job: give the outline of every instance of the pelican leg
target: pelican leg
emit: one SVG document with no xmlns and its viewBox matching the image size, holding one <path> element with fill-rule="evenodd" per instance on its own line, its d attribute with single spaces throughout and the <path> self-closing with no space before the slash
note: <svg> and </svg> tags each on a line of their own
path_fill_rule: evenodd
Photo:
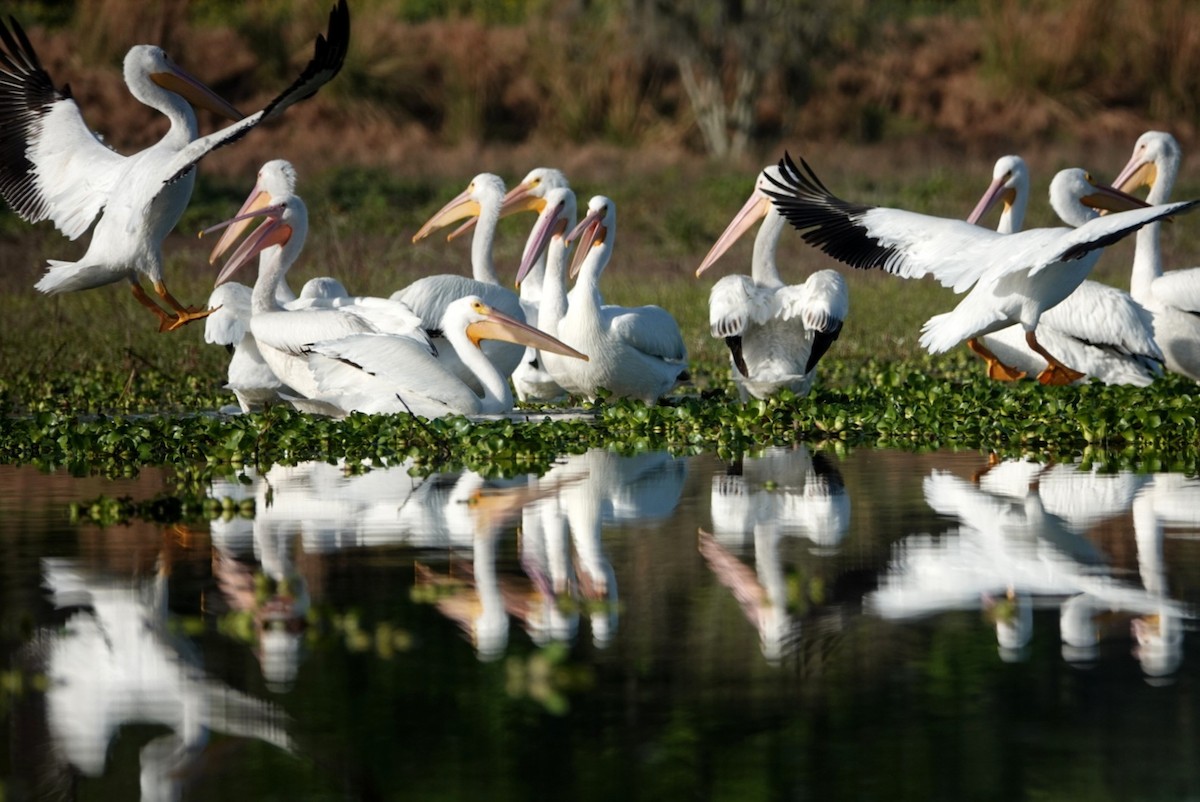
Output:
<svg viewBox="0 0 1200 802">
<path fill-rule="evenodd" d="M 195 307 L 185 307 L 172 296 L 162 281 L 156 281 L 154 285 L 156 293 L 177 313 L 177 317 L 164 320 L 160 326 L 160 331 L 173 331 L 192 321 L 202 319 L 211 314 L 215 309 L 200 310 Z"/>
<path fill-rule="evenodd" d="M 976 338 L 973 337 L 967 340 L 967 344 L 970 349 L 986 361 L 987 365 L 987 374 L 990 379 L 1001 381 L 1016 381 L 1025 377 L 1026 373 L 1016 368 L 1006 365 L 991 351 L 987 348 Z"/>
<path fill-rule="evenodd" d="M 176 318 L 165 311 L 150 297 L 136 280 L 131 282 L 131 289 L 135 298 L 158 317 L 160 321 L 160 332 L 167 330 L 169 326 L 175 322 Z"/>
<path fill-rule="evenodd" d="M 1034 331 L 1028 331 L 1025 336 L 1027 344 L 1032 350 L 1047 360 L 1047 367 L 1036 377 L 1040 383 L 1050 385 L 1066 385 L 1083 378 L 1086 374 L 1072 369 L 1066 366 L 1042 347 L 1036 338 Z"/>
</svg>

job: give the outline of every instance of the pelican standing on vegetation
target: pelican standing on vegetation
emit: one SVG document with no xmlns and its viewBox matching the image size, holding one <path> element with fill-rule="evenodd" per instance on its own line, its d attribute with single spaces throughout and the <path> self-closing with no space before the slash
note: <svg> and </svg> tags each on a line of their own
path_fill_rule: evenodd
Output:
<svg viewBox="0 0 1200 802">
<path fill-rule="evenodd" d="M 1083 375 L 1065 365 L 1039 343 L 1035 334 L 1042 313 L 1063 300 L 1086 278 L 1104 248 L 1149 223 L 1192 209 L 1200 200 L 1148 208 L 1137 199 L 1095 182 L 1080 168 L 1060 171 L 1050 185 L 1051 204 L 1060 217 L 1075 228 L 1044 228 L 1004 235 L 961 221 L 848 202 L 831 194 L 805 163 L 803 174 L 787 154 L 780 163 L 782 179 L 768 192 L 783 215 L 801 232 L 806 241 L 846 264 L 863 269 L 878 268 L 911 279 L 930 274 L 959 293 L 973 288 L 953 311 L 932 317 L 922 328 L 921 345 L 933 354 L 948 351 L 960 342 L 1018 323 L 1023 327 L 1027 344 L 1049 363 L 1037 376 L 1043 384 L 1066 384 Z M 1098 217 L 1096 208 L 1116 212 Z"/>
<path fill-rule="evenodd" d="M 280 285 L 304 245 L 308 227 L 306 205 L 293 191 L 294 175 L 287 163 L 277 159 L 260 169 L 258 182 L 237 216 L 209 229 L 205 233 L 224 227 L 231 228 L 215 247 L 212 259 L 219 257 L 233 243 L 249 221 L 262 216 L 266 220 L 236 248 L 215 282 L 219 286 L 232 277 L 242 266 L 259 256 L 259 273 L 252 292 L 249 328 L 264 359 L 281 383 L 307 398 L 316 398 L 320 391 L 309 367 L 309 357 L 313 344 L 361 333 L 384 334 L 412 339 L 431 355 L 435 351 L 418 319 L 405 305 L 383 299 L 367 299 L 368 304 L 319 305 L 290 309 L 280 302 Z"/>
<path fill-rule="evenodd" d="M 766 398 L 786 388 L 798 395 L 808 394 L 814 380 L 816 364 L 837 338 L 848 312 L 848 291 L 843 277 L 833 269 L 814 272 L 803 284 L 786 286 L 780 277 L 775 258 L 778 242 L 786 223 L 763 190 L 769 173 L 779 174 L 772 165 L 761 172 L 750 197 L 713 246 L 696 271 L 697 277 L 714 264 L 755 222 L 762 221 L 754 243 L 750 275 L 726 275 L 713 286 L 709 299 L 711 336 L 724 340 L 729 349 L 734 378 L 743 401 Z"/>
<path fill-rule="evenodd" d="M 414 339 L 376 334 L 359 334 L 310 346 L 314 359 L 311 368 L 320 390 L 317 399 L 345 412 L 386 413 L 407 412 L 429 418 L 444 416 L 506 413 L 513 409 L 513 396 L 507 379 L 480 350 L 482 340 L 498 340 L 553 352 L 586 362 L 588 357 L 540 331 L 493 309 L 477 296 L 464 296 L 449 303 L 439 327 L 450 346 L 456 350 L 461 364 L 472 371 L 483 391 L 478 393 Z"/>
<path fill-rule="evenodd" d="M 157 46 L 139 45 L 131 49 L 124 60 L 124 77 L 131 93 L 138 100 L 166 115 L 171 127 L 158 143 L 130 157 L 113 152 L 88 128 L 67 86 L 56 90 L 21 27 L 10 17 L 11 30 L 0 24 L 0 191 L 17 214 L 32 224 L 49 218 L 67 238 L 76 239 L 96 223 L 87 252 L 76 262 L 54 260 L 35 288 L 46 293 L 86 290 L 126 279 L 137 299 L 160 319 L 160 331 L 172 330 L 209 313 L 184 306 L 170 294 L 163 277 L 162 242 L 180 218 L 190 198 L 195 179 L 194 165 L 210 151 L 235 141 L 257 125 L 282 113 L 287 107 L 312 95 L 339 72 L 349 44 L 349 13 L 344 0 L 340 0 L 330 14 L 327 34 L 316 38 L 313 57 L 294 84 L 257 113 L 247 118 L 175 64 Z M 197 119 L 189 101 L 239 122 L 199 139 Z M 142 288 L 136 274 L 144 274 L 171 312 L 163 310 Z"/>
<path fill-rule="evenodd" d="M 553 311 L 542 325 L 551 326 L 558 338 L 589 355 L 589 362 L 547 366 L 560 385 L 569 392 L 594 401 L 603 390 L 617 398 L 632 397 L 652 405 L 679 382 L 688 378 L 686 369 L 687 353 L 678 324 L 667 311 L 657 306 L 625 307 L 604 304 L 598 286 L 600 276 L 610 260 L 615 239 L 616 209 L 610 198 L 597 195 L 590 200 L 588 214 L 564 238 L 565 212 L 574 212 L 574 199 L 569 190 L 554 190 L 554 203 L 547 205 L 538 224 L 535 248 L 526 253 L 517 277 L 521 280 L 544 249 L 557 239 L 555 252 L 547 255 L 547 278 L 540 315 L 545 315 L 548 296 L 556 294 L 561 273 L 559 265 L 551 265 L 556 259 L 565 261 L 565 246 L 579 239 L 570 271 L 577 281 L 566 297 L 566 310 L 559 319 Z"/>
<path fill-rule="evenodd" d="M 454 373 L 478 391 L 483 391 L 474 372 L 459 362 L 457 352 L 452 348 L 442 346 L 448 343 L 439 330 L 446 308 L 452 300 L 469 295 L 480 297 L 491 308 L 520 321 L 526 320 L 516 293 L 500 285 L 493 257 L 493 246 L 502 203 L 506 192 L 503 180 L 494 174 L 481 173 L 472 180 L 466 189 L 442 207 L 414 234 L 413 243 L 418 242 L 436 230 L 468 217 L 477 218 L 471 251 L 472 278 L 446 273 L 424 277 L 391 295 L 392 299 L 405 303 L 419 316 L 427 330 L 433 333 L 440 356 Z M 509 342 L 485 344 L 484 353 L 505 377 L 510 376 L 520 362 L 524 350 Z"/>
<path fill-rule="evenodd" d="M 1061 303 L 1043 312 L 1038 329 L 1039 341 L 1050 351 L 1085 374 L 1079 382 L 1095 378 L 1107 384 L 1150 385 L 1162 372 L 1163 355 L 1155 341 L 1150 314 L 1126 292 L 1088 278 Z M 1029 172 L 1023 158 L 1008 154 L 995 163 L 992 182 L 968 218 L 968 222 L 977 224 L 998 202 L 1005 204 L 996 231 L 1008 234 L 1021 230 L 1029 195 Z M 1013 381 L 1042 368 L 1043 360 L 1029 348 L 1020 326 L 1010 326 L 968 341 L 968 345 L 987 362 L 989 378 Z"/>
<path fill-rule="evenodd" d="M 1131 276 L 1131 295 L 1149 311 L 1153 319 L 1154 336 L 1164 355 L 1168 369 L 1200 381 L 1200 268 L 1179 269 L 1164 273 L 1159 225 L 1151 225 L 1138 232 Z M 1150 186 L 1146 199 L 1150 204 L 1163 204 L 1169 198 L 1180 168 L 1181 152 L 1176 140 L 1170 133 L 1151 131 L 1139 136 L 1129 161 L 1112 184 L 1120 189 L 1131 192 L 1143 186 Z"/>
<path fill-rule="evenodd" d="M 547 195 L 551 190 L 570 187 L 564 173 L 554 168 L 540 167 L 531 170 L 519 184 L 507 193 L 501 208 L 501 217 L 521 211 L 541 212 L 545 207 Z M 512 375 L 512 381 L 517 397 L 521 400 L 551 401 L 561 397 L 566 393 L 545 368 L 543 357 L 535 349 L 527 349 L 519 365 Z M 546 251 L 542 253 L 519 283 L 519 298 L 528 324 L 541 328 L 540 313 L 545 277 Z M 526 253 L 534 246 L 535 230 L 531 230 L 524 249 Z"/>
</svg>

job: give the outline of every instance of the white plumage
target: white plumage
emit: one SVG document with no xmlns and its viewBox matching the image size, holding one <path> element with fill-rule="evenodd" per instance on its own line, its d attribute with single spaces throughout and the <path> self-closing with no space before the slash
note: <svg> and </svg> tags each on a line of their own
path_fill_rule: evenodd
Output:
<svg viewBox="0 0 1200 802">
<path fill-rule="evenodd" d="M 1153 320 L 1154 337 L 1164 353 L 1167 369 L 1200 381 L 1200 268 L 1179 269 L 1164 273 L 1160 241 L 1160 226 L 1152 225 L 1138 232 L 1131 278 L 1131 295 L 1149 311 Z M 1169 133 L 1150 131 L 1139 137 L 1130 159 L 1113 184 L 1122 190 L 1133 191 L 1143 185 L 1151 186 L 1146 200 L 1153 204 L 1164 204 L 1169 198 L 1179 171 L 1181 153 L 1177 141 Z"/>
<path fill-rule="evenodd" d="M 1127 293 L 1089 278 L 1060 303 L 1044 312 L 1038 325 L 1038 339 L 1046 349 L 1084 374 L 1077 383 L 1095 378 L 1107 384 L 1129 384 L 1147 387 L 1162 373 L 1163 354 L 1154 340 L 1151 315 Z M 968 222 L 977 223 L 997 202 L 1004 201 L 1004 208 L 997 229 L 999 233 L 1012 233 L 1021 229 L 1029 195 L 1029 174 L 1025 161 L 1018 156 L 1008 155 L 996 161 L 992 182 L 969 217 Z M 1045 361 L 1029 347 L 1020 326 L 1011 326 L 969 341 L 968 345 L 988 362 L 988 376 L 999 379 L 1019 378 L 1041 370 Z"/>
<path fill-rule="evenodd" d="M 190 198 L 195 178 L 194 165 L 210 151 L 235 141 L 257 125 L 280 114 L 287 107 L 313 94 L 339 71 L 349 42 L 349 13 L 343 0 L 330 13 L 327 37 L 317 37 L 314 56 L 296 82 L 262 110 L 247 118 L 172 62 L 160 48 L 144 44 L 131 48 L 124 62 L 125 81 L 135 98 L 168 116 L 171 128 L 159 142 L 130 157 L 109 149 L 88 128 L 68 89 L 56 90 L 23 31 L 13 20 L 12 31 L 0 24 L 0 193 L 20 216 L 31 223 L 49 219 L 67 238 L 76 239 L 96 222 L 87 252 L 75 262 L 54 260 L 35 288 L 46 293 L 80 291 L 128 279 L 137 299 L 161 319 L 160 330 L 172 330 L 206 314 L 183 306 L 168 292 L 163 276 L 161 243 L 180 218 Z M 201 139 L 190 101 L 239 121 Z M 164 311 L 138 284 L 137 274 L 146 276 L 170 311 Z"/>
<path fill-rule="evenodd" d="M 733 376 L 743 401 L 751 397 L 766 398 L 785 388 L 799 395 L 807 394 L 814 380 L 817 361 L 837 338 L 848 313 L 848 292 L 844 279 L 834 270 L 815 271 L 803 284 L 784 285 L 774 257 L 785 222 L 763 191 L 768 173 L 778 173 L 774 166 L 763 169 L 750 197 L 713 246 L 695 273 L 700 276 L 755 223 L 762 220 L 754 245 L 750 275 L 725 276 L 714 285 L 709 298 L 711 335 L 724 340 L 729 348 Z"/>
<path fill-rule="evenodd" d="M 780 210 L 810 243 L 842 262 L 858 268 L 881 268 L 900 276 L 914 278 L 931 275 L 957 292 L 972 289 L 953 311 L 932 317 L 923 327 L 920 343 L 932 353 L 946 352 L 960 342 L 1017 323 L 1023 327 L 1028 345 L 1049 363 L 1037 378 L 1044 383 L 1061 384 L 1079 379 L 1079 373 L 1065 365 L 1039 344 L 1035 333 L 1042 313 L 1060 302 L 1086 278 L 1103 248 L 1149 223 L 1190 210 L 1197 201 L 1138 209 L 1136 199 L 1092 182 L 1082 169 L 1062 170 L 1051 183 L 1051 203 L 1061 218 L 1076 228 L 1045 228 L 1003 235 L 967 223 L 881 207 L 870 207 L 841 200 L 828 191 L 805 164 L 806 175 L 786 155 L 781 164 L 782 179 L 769 193 Z M 1102 217 L 1093 214 L 1096 207 L 1115 211 Z"/>
</svg>

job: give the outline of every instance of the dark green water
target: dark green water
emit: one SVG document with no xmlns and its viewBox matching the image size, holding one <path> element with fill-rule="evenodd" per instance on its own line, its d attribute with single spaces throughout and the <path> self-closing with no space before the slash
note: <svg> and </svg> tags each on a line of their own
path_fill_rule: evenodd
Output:
<svg viewBox="0 0 1200 802">
<path fill-rule="evenodd" d="M 171 476 L 151 471 L 121 483 L 0 466 L 2 680 L 0 684 L 2 799 L 171 799 L 988 800 L 1200 798 L 1200 690 L 1193 606 L 1200 598 L 1200 483 L 1177 475 L 1097 475 L 1067 466 L 998 465 L 988 470 L 979 454 L 817 453 L 799 449 L 749 456 L 734 466 L 712 457 L 582 455 L 537 478 L 488 482 L 472 473 L 413 478 L 400 467 L 351 476 L 338 466 L 304 465 L 215 485 L 214 498 L 254 499 L 253 508 L 197 525 L 71 523 L 70 504 L 103 497 L 145 500 L 172 489 Z"/>
</svg>

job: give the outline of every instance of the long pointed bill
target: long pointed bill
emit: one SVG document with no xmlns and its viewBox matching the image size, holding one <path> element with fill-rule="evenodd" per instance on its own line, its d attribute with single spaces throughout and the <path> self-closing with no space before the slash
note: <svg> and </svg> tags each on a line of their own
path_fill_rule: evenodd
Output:
<svg viewBox="0 0 1200 802">
<path fill-rule="evenodd" d="M 567 243 L 580 239 L 573 257 L 569 272 L 570 278 L 575 278 L 583 261 L 592 248 L 600 246 L 604 243 L 607 232 L 603 224 L 605 209 L 602 207 L 591 211 L 579 223 L 566 238 Z"/>
<path fill-rule="evenodd" d="M 226 231 L 217 242 L 209 256 L 209 265 L 214 264 L 227 249 L 238 239 L 249 226 L 252 220 L 263 215 L 272 202 L 272 197 L 266 190 L 262 189 L 260 184 L 256 184 L 249 195 L 233 218 L 223 223 L 211 227 L 200 232 L 201 237 L 211 232 L 224 227 Z"/>
<path fill-rule="evenodd" d="M 588 356 L 574 349 L 550 335 L 480 303 L 477 311 L 485 315 L 485 319 L 470 323 L 466 330 L 467 335 L 477 347 L 482 339 L 502 340 L 565 356 L 588 361 Z"/>
<path fill-rule="evenodd" d="M 284 207 L 280 205 L 266 207 L 258 211 L 236 217 L 210 228 L 206 232 L 246 220 L 267 215 L 267 219 L 249 236 L 241 244 L 232 255 L 216 279 L 214 286 L 218 286 L 228 280 L 241 267 L 268 247 L 286 244 L 292 235 L 292 227 L 280 219 Z"/>
<path fill-rule="evenodd" d="M 522 184 L 507 192 L 500 208 L 500 217 L 503 218 L 522 211 L 532 211 L 540 213 L 545 206 L 545 200 L 531 194 L 529 185 Z M 476 226 L 479 217 L 475 216 L 467 220 L 458 228 L 447 236 L 447 240 L 452 240 L 468 232 Z"/>
<path fill-rule="evenodd" d="M 480 207 L 478 202 L 470 197 L 474 186 L 470 186 L 449 202 L 424 224 L 414 236 L 412 241 L 415 243 L 426 237 L 433 231 L 467 217 L 477 217 L 480 213 Z"/>
<path fill-rule="evenodd" d="M 968 217 L 967 222 L 973 224 L 977 224 L 997 202 L 1002 201 L 1007 205 L 1011 204 L 1015 196 L 1015 190 L 1010 187 L 1005 187 L 1005 183 L 1009 180 L 1011 174 L 1006 174 L 993 180 L 986 191 Z"/>
<path fill-rule="evenodd" d="M 713 264 L 747 231 L 766 216 L 771 207 L 770 198 L 756 188 L 744 205 L 714 244 L 694 274 L 698 277 Z"/>
<path fill-rule="evenodd" d="M 566 220 L 560 217 L 565 202 L 561 201 L 555 207 L 544 210 L 531 237 L 529 245 L 522 258 L 516 277 L 516 284 L 519 286 L 533 266 L 546 250 L 550 242 L 555 235 L 564 236 L 566 227 Z"/>
<path fill-rule="evenodd" d="M 177 65 L 171 64 L 171 71 L 150 74 L 150 79 L 163 88 L 180 95 L 195 107 L 202 108 L 234 121 L 242 120 L 246 116 L 192 75 Z"/>
<path fill-rule="evenodd" d="M 1082 203 L 1094 209 L 1111 212 L 1118 212 L 1141 208 L 1146 208 L 1151 205 L 1142 200 L 1112 187 L 1093 184 L 1094 191 L 1080 199 Z"/>
<path fill-rule="evenodd" d="M 1111 186 L 1123 192 L 1131 192 L 1143 186 L 1153 186 L 1157 176 L 1157 168 L 1153 161 L 1147 161 L 1136 154 L 1127 164 L 1113 182 Z"/>
</svg>

